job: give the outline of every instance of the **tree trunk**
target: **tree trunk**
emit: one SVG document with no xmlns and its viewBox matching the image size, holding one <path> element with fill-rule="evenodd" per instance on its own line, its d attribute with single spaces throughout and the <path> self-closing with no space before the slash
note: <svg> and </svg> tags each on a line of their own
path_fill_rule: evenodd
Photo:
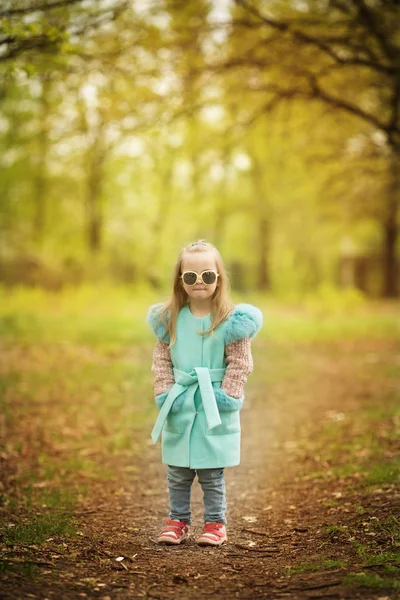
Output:
<svg viewBox="0 0 400 600">
<path fill-rule="evenodd" d="M 265 197 L 265 192 L 262 175 L 261 166 L 256 156 L 252 154 L 253 166 L 253 176 L 254 190 L 257 207 L 256 215 L 257 223 L 258 258 L 257 273 L 257 288 L 260 292 L 269 290 L 271 285 L 269 269 L 270 228 L 269 220 L 267 214 L 268 207 Z"/>
<path fill-rule="evenodd" d="M 42 91 L 40 99 L 39 120 L 39 132 L 37 137 L 38 147 L 35 163 L 35 169 L 33 187 L 33 200 L 34 204 L 33 225 L 32 234 L 35 244 L 39 247 L 42 243 L 45 232 L 47 217 L 46 195 L 47 165 L 47 159 L 49 147 L 49 136 L 47 116 L 49 113 L 49 101 L 48 96 L 50 85 L 49 75 L 44 74 L 41 79 Z"/>
<path fill-rule="evenodd" d="M 269 252 L 269 223 L 264 214 L 259 219 L 258 237 L 259 241 L 259 251 L 258 274 L 258 289 L 261 291 L 266 291 L 270 289 L 270 282 L 268 258 Z"/>
<path fill-rule="evenodd" d="M 399 230 L 398 218 L 400 202 L 400 175 L 399 171 L 400 157 L 400 152 L 393 149 L 389 170 L 388 200 L 386 214 L 383 223 L 383 261 L 383 283 L 382 296 L 389 298 L 397 297 L 399 293 L 399 281 L 398 262 L 396 253 Z"/>
<path fill-rule="evenodd" d="M 215 204 L 215 213 L 213 233 L 212 237 L 214 245 L 218 248 L 222 245 L 225 235 L 226 228 L 229 215 L 232 214 L 232 207 L 230 202 L 227 181 L 227 169 L 229 165 L 230 152 L 229 148 L 224 148 L 222 158 L 222 162 L 224 170 L 224 174 L 216 190 L 217 197 Z"/>
<path fill-rule="evenodd" d="M 159 272 L 160 264 L 160 257 L 162 254 L 162 234 L 167 222 L 172 206 L 172 180 L 175 157 L 175 153 L 171 151 L 167 157 L 162 150 L 154 148 L 153 159 L 156 166 L 155 171 L 158 175 L 159 183 L 158 195 L 159 199 L 157 214 L 152 226 L 152 237 L 153 241 L 148 260 L 148 265 L 146 271 L 147 281 L 156 289 L 162 288 L 162 277 Z"/>
<path fill-rule="evenodd" d="M 89 251 L 92 256 L 96 255 L 100 252 L 102 244 L 102 235 L 103 219 L 101 201 L 101 189 L 103 177 L 103 167 L 106 153 L 103 147 L 103 130 L 101 124 L 96 132 L 94 142 L 89 149 L 89 168 L 86 192 L 86 200 L 85 204 L 86 208 L 87 232 L 87 242 Z"/>
</svg>

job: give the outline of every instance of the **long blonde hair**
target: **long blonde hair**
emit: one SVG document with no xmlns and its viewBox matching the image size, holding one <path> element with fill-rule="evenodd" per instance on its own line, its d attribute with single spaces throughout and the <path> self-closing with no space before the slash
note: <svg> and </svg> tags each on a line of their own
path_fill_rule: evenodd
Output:
<svg viewBox="0 0 400 600">
<path fill-rule="evenodd" d="M 173 277 L 173 289 L 171 297 L 166 301 L 160 305 L 161 312 L 159 314 L 159 318 L 166 330 L 164 339 L 168 333 L 170 337 L 169 348 L 176 342 L 176 327 L 178 314 L 181 308 L 188 304 L 188 297 L 182 285 L 180 276 L 182 271 L 182 265 L 185 254 L 199 252 L 205 252 L 210 251 L 214 253 L 216 264 L 218 274 L 219 272 L 218 284 L 214 293 L 211 299 L 212 303 L 211 314 L 211 327 L 205 331 L 197 332 L 202 335 L 213 334 L 214 330 L 230 315 L 234 307 L 229 295 L 230 285 L 228 274 L 224 266 L 222 258 L 216 247 L 212 244 L 202 239 L 200 239 L 182 248 L 179 254 L 174 268 Z"/>
</svg>

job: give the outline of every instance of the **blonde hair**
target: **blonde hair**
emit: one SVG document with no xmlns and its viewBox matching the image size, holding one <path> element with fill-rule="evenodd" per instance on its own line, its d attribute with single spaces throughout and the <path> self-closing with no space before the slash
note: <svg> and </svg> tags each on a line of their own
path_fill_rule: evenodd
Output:
<svg viewBox="0 0 400 600">
<path fill-rule="evenodd" d="M 188 303 L 188 297 L 182 285 L 180 276 L 182 269 L 182 265 L 185 255 L 198 252 L 207 252 L 211 251 L 214 255 L 217 269 L 219 275 L 217 287 L 211 299 L 212 303 L 211 314 L 211 327 L 205 331 L 197 332 L 202 335 L 213 334 L 214 330 L 230 315 L 234 307 L 229 295 L 230 285 L 228 274 L 224 266 L 222 258 L 216 247 L 212 244 L 202 239 L 200 239 L 182 248 L 178 256 L 173 273 L 173 289 L 171 297 L 160 306 L 161 310 L 159 314 L 159 319 L 166 329 L 164 339 L 168 333 L 170 337 L 169 348 L 176 342 L 176 331 L 177 319 L 180 309 Z M 169 314 L 169 318 L 167 322 L 167 314 Z"/>
</svg>

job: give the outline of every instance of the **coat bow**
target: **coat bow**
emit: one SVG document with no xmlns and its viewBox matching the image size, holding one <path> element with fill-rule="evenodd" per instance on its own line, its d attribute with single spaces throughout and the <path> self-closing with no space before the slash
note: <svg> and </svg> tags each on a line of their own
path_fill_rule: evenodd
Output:
<svg viewBox="0 0 400 600">
<path fill-rule="evenodd" d="M 160 435 L 166 419 L 174 401 L 178 396 L 189 389 L 193 398 L 197 388 L 199 386 L 208 426 L 211 429 L 221 424 L 221 420 L 216 401 L 212 382 L 222 382 L 226 368 L 214 369 L 210 369 L 206 367 L 195 367 L 190 373 L 174 368 L 173 368 L 175 383 L 169 391 L 168 395 L 159 413 L 151 435 L 154 444 L 156 443 Z"/>
</svg>

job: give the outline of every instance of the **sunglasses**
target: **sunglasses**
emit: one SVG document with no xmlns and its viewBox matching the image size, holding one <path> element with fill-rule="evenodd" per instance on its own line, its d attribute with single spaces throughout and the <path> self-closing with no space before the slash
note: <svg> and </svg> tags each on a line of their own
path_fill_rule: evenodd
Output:
<svg viewBox="0 0 400 600">
<path fill-rule="evenodd" d="M 215 283 L 219 275 L 216 271 L 212 270 L 204 270 L 200 275 L 194 271 L 186 271 L 180 276 L 182 279 L 185 285 L 190 286 L 194 286 L 199 279 L 204 285 L 211 285 Z"/>
</svg>

